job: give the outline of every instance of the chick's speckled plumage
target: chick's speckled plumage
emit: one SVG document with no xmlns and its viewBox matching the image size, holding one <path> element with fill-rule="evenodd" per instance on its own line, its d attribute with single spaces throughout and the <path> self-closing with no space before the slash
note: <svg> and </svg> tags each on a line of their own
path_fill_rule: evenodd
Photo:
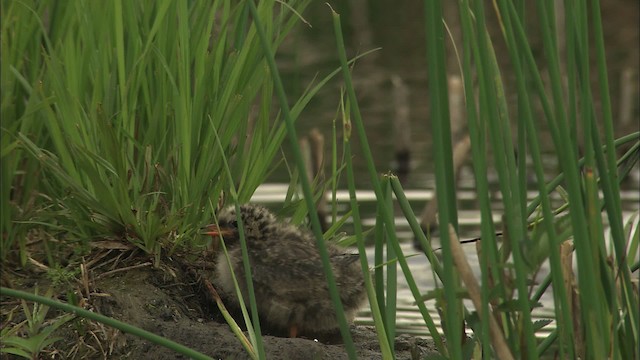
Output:
<svg viewBox="0 0 640 360">
<path fill-rule="evenodd" d="M 260 315 L 270 326 L 281 329 L 293 329 L 302 334 L 325 333 L 336 330 L 338 326 L 321 261 L 313 236 L 309 231 L 284 222 L 279 222 L 274 215 L 265 208 L 260 206 L 247 204 L 240 207 L 241 216 L 251 269 L 255 294 Z M 351 321 L 366 298 L 364 282 L 357 254 L 350 254 L 331 244 L 327 243 L 331 266 L 334 273 L 347 319 Z M 240 244 L 238 236 L 235 206 L 231 206 L 221 211 L 218 217 L 219 229 L 234 229 L 224 237 L 231 265 L 243 292 L 244 299 L 248 302 L 248 297 Z M 222 250 L 217 257 L 217 284 L 229 300 L 238 304 L 228 262 Z"/>
</svg>

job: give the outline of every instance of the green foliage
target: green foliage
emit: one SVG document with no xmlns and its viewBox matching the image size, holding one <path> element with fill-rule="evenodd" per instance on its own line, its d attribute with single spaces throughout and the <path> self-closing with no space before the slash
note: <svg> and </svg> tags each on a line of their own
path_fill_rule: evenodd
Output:
<svg viewBox="0 0 640 360">
<path fill-rule="evenodd" d="M 556 355 L 562 358 L 632 358 L 637 355 L 639 297 L 631 279 L 631 262 L 626 261 L 635 247 L 629 224 L 624 228 L 618 183 L 638 160 L 639 133 L 633 133 L 617 140 L 613 139 L 613 125 L 598 1 L 574 3 L 564 1 L 564 13 L 555 13 L 554 2 L 536 1 L 536 17 L 529 20 L 524 1 L 496 1 L 492 10 L 482 1 L 469 0 L 458 3 L 462 28 L 461 65 L 472 158 L 482 221 L 480 243 L 481 293 L 477 311 L 480 322 L 472 329 L 484 356 L 498 356 L 495 329 L 490 329 L 491 316 L 495 318 L 508 348 L 501 350 L 516 358 L 553 356 L 548 347 L 555 342 Z M 449 144 L 447 86 L 443 59 L 442 12 L 439 3 L 426 1 L 428 63 L 438 198 L 440 229 L 455 223 L 455 190 L 451 185 L 452 150 Z M 444 330 L 452 357 L 459 358 L 458 341 L 462 323 L 452 312 L 459 310 L 453 304 L 458 286 L 454 275 L 442 278 L 447 307 L 444 311 L 448 324 Z M 532 321 L 531 311 L 552 284 L 556 329 L 540 341 L 535 333 L 544 323 Z M 488 36 L 485 11 L 496 12 L 513 71 L 509 76 L 514 81 L 505 81 L 505 71 L 496 60 L 495 39 Z M 546 185 L 541 158 L 541 138 L 547 131 L 562 173 Z M 495 164 L 503 207 L 502 237 L 498 236 L 487 178 L 490 163 Z M 533 23 L 540 33 L 544 50 L 543 58 L 534 57 L 527 30 Z M 451 238 L 441 236 L 445 275 L 457 272 L 448 249 Z M 526 205 L 527 178 L 534 174 L 540 195 Z M 535 279 L 539 266 L 546 261 L 550 263 L 551 275 L 538 284 Z M 567 248 L 568 240 L 573 240 L 578 276 L 572 274 Z M 632 149 L 617 161 L 615 148 L 625 142 L 632 142 Z M 596 60 L 599 92 L 591 91 L 593 73 L 589 67 Z M 509 92 L 516 93 L 516 101 L 510 105 L 504 95 Z M 550 201 L 553 192 L 562 198 L 560 206 Z M 566 38 L 566 47 L 559 50 L 559 36 Z M 605 246 L 608 231 L 611 235 L 611 250 Z M 525 165 L 527 157 L 531 158 L 533 174 Z M 600 115 L 596 113 L 594 103 L 602 104 Z M 584 149 L 584 159 L 578 155 L 578 148 Z M 541 104 L 541 112 L 534 105 Z"/>
<path fill-rule="evenodd" d="M 51 280 L 53 288 L 59 285 L 66 285 L 70 284 L 77 279 L 77 277 L 80 273 L 80 269 L 78 268 L 73 269 L 57 267 L 49 268 L 47 272 L 47 277 Z"/>
<path fill-rule="evenodd" d="M 2 147 L 2 257 L 15 247 L 15 240 L 23 242 L 25 231 L 34 224 L 17 222 L 27 220 L 57 225 L 67 230 L 66 240 L 86 243 L 97 237 L 114 237 L 127 240 L 159 259 L 161 252 L 192 241 L 200 223 L 210 221 L 219 197 L 231 185 L 222 174 L 222 156 L 229 156 L 233 180 L 238 186 L 239 201 L 246 202 L 267 175 L 285 134 L 283 123 L 273 119 L 272 82 L 253 24 L 248 24 L 244 2 L 223 1 L 169 2 L 142 2 L 116 1 L 100 5 L 89 2 L 14 1 L 2 3 Z M 274 1 L 261 2 L 258 11 L 266 27 L 270 50 L 274 53 L 308 1 L 293 2 L 274 11 Z M 311 88 L 295 105 L 295 119 L 315 91 Z M 223 151 L 214 143 L 217 134 Z"/>
<path fill-rule="evenodd" d="M 26 320 L 12 327 L 8 327 L 3 329 L 0 335 L 0 342 L 2 346 L 0 353 L 5 353 L 19 356 L 29 359 L 38 359 L 44 350 L 61 339 L 60 337 L 52 336 L 54 331 L 64 324 L 76 317 L 72 314 L 66 314 L 58 317 L 52 320 L 47 321 L 46 318 L 49 310 L 49 306 L 36 302 L 33 303 L 33 308 L 29 308 L 26 302 L 22 299 L 22 308 Z M 45 295 L 48 299 L 51 297 L 52 292 L 50 288 Z M 16 335 L 19 333 L 24 333 L 21 335 Z M 35 292 L 37 295 L 37 288 Z"/>
</svg>

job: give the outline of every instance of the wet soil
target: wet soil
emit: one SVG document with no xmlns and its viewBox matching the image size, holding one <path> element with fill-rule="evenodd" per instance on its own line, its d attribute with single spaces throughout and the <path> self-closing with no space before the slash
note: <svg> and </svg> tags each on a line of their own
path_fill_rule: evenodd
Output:
<svg viewBox="0 0 640 360">
<path fill-rule="evenodd" d="M 209 277 L 210 271 L 200 266 L 195 272 L 191 262 L 188 266 L 181 260 L 167 259 L 157 268 L 152 266 L 148 260 L 136 256 L 116 268 L 124 271 L 93 271 L 87 266 L 75 284 L 69 284 L 53 295 L 63 301 L 69 301 L 69 285 L 76 290 L 75 295 L 82 307 L 122 321 L 179 343 L 216 359 L 250 359 L 249 355 L 232 332 L 203 284 L 202 277 Z M 80 359 L 182 359 L 186 357 L 164 347 L 86 319 L 77 318 L 64 325 L 55 333 L 62 338 L 40 354 L 45 358 Z M 339 333 L 321 335 L 320 339 L 308 338 L 288 338 L 270 330 L 268 324 L 263 324 L 265 353 L 268 359 L 347 359 L 347 355 Z M 364 359 L 382 359 L 375 330 L 366 326 L 352 325 L 351 330 L 358 357 Z M 395 340 L 395 350 L 397 359 L 421 359 L 427 354 L 436 353 L 432 341 L 403 335 Z M 2 298 L 2 318 L 3 328 L 13 326 L 25 319 L 16 299 Z M 11 278 L 20 279 L 19 284 L 13 282 L 12 287 L 32 292 L 37 284 L 41 294 L 51 283 L 42 274 L 33 273 Z M 48 317 L 53 319 L 63 314 L 50 311 Z M 234 314 L 238 324 L 242 324 L 242 318 Z M 101 262 L 106 262 L 113 255 L 103 257 Z M 14 312 L 7 313 L 13 304 Z"/>
</svg>

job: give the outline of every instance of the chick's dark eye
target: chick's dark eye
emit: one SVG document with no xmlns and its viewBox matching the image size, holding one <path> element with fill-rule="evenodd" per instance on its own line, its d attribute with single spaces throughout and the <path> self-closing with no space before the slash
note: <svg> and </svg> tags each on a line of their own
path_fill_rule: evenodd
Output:
<svg viewBox="0 0 640 360">
<path fill-rule="evenodd" d="M 235 220 L 228 220 L 222 221 L 219 223 L 220 227 L 227 228 L 237 229 L 237 220 L 233 219 Z"/>
</svg>

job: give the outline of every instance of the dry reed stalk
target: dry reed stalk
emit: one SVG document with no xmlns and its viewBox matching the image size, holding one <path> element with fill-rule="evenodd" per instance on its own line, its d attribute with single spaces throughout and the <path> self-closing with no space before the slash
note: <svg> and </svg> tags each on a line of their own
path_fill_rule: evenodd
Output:
<svg viewBox="0 0 640 360">
<path fill-rule="evenodd" d="M 450 243 L 453 260 L 458 270 L 459 275 L 466 287 L 470 297 L 479 316 L 482 318 L 483 312 L 481 297 L 481 290 L 472 270 L 460 245 L 457 235 L 453 226 L 449 224 Z M 498 358 L 504 360 L 514 359 L 512 355 L 503 333 L 493 314 L 489 314 L 488 318 L 492 344 Z"/>
</svg>

